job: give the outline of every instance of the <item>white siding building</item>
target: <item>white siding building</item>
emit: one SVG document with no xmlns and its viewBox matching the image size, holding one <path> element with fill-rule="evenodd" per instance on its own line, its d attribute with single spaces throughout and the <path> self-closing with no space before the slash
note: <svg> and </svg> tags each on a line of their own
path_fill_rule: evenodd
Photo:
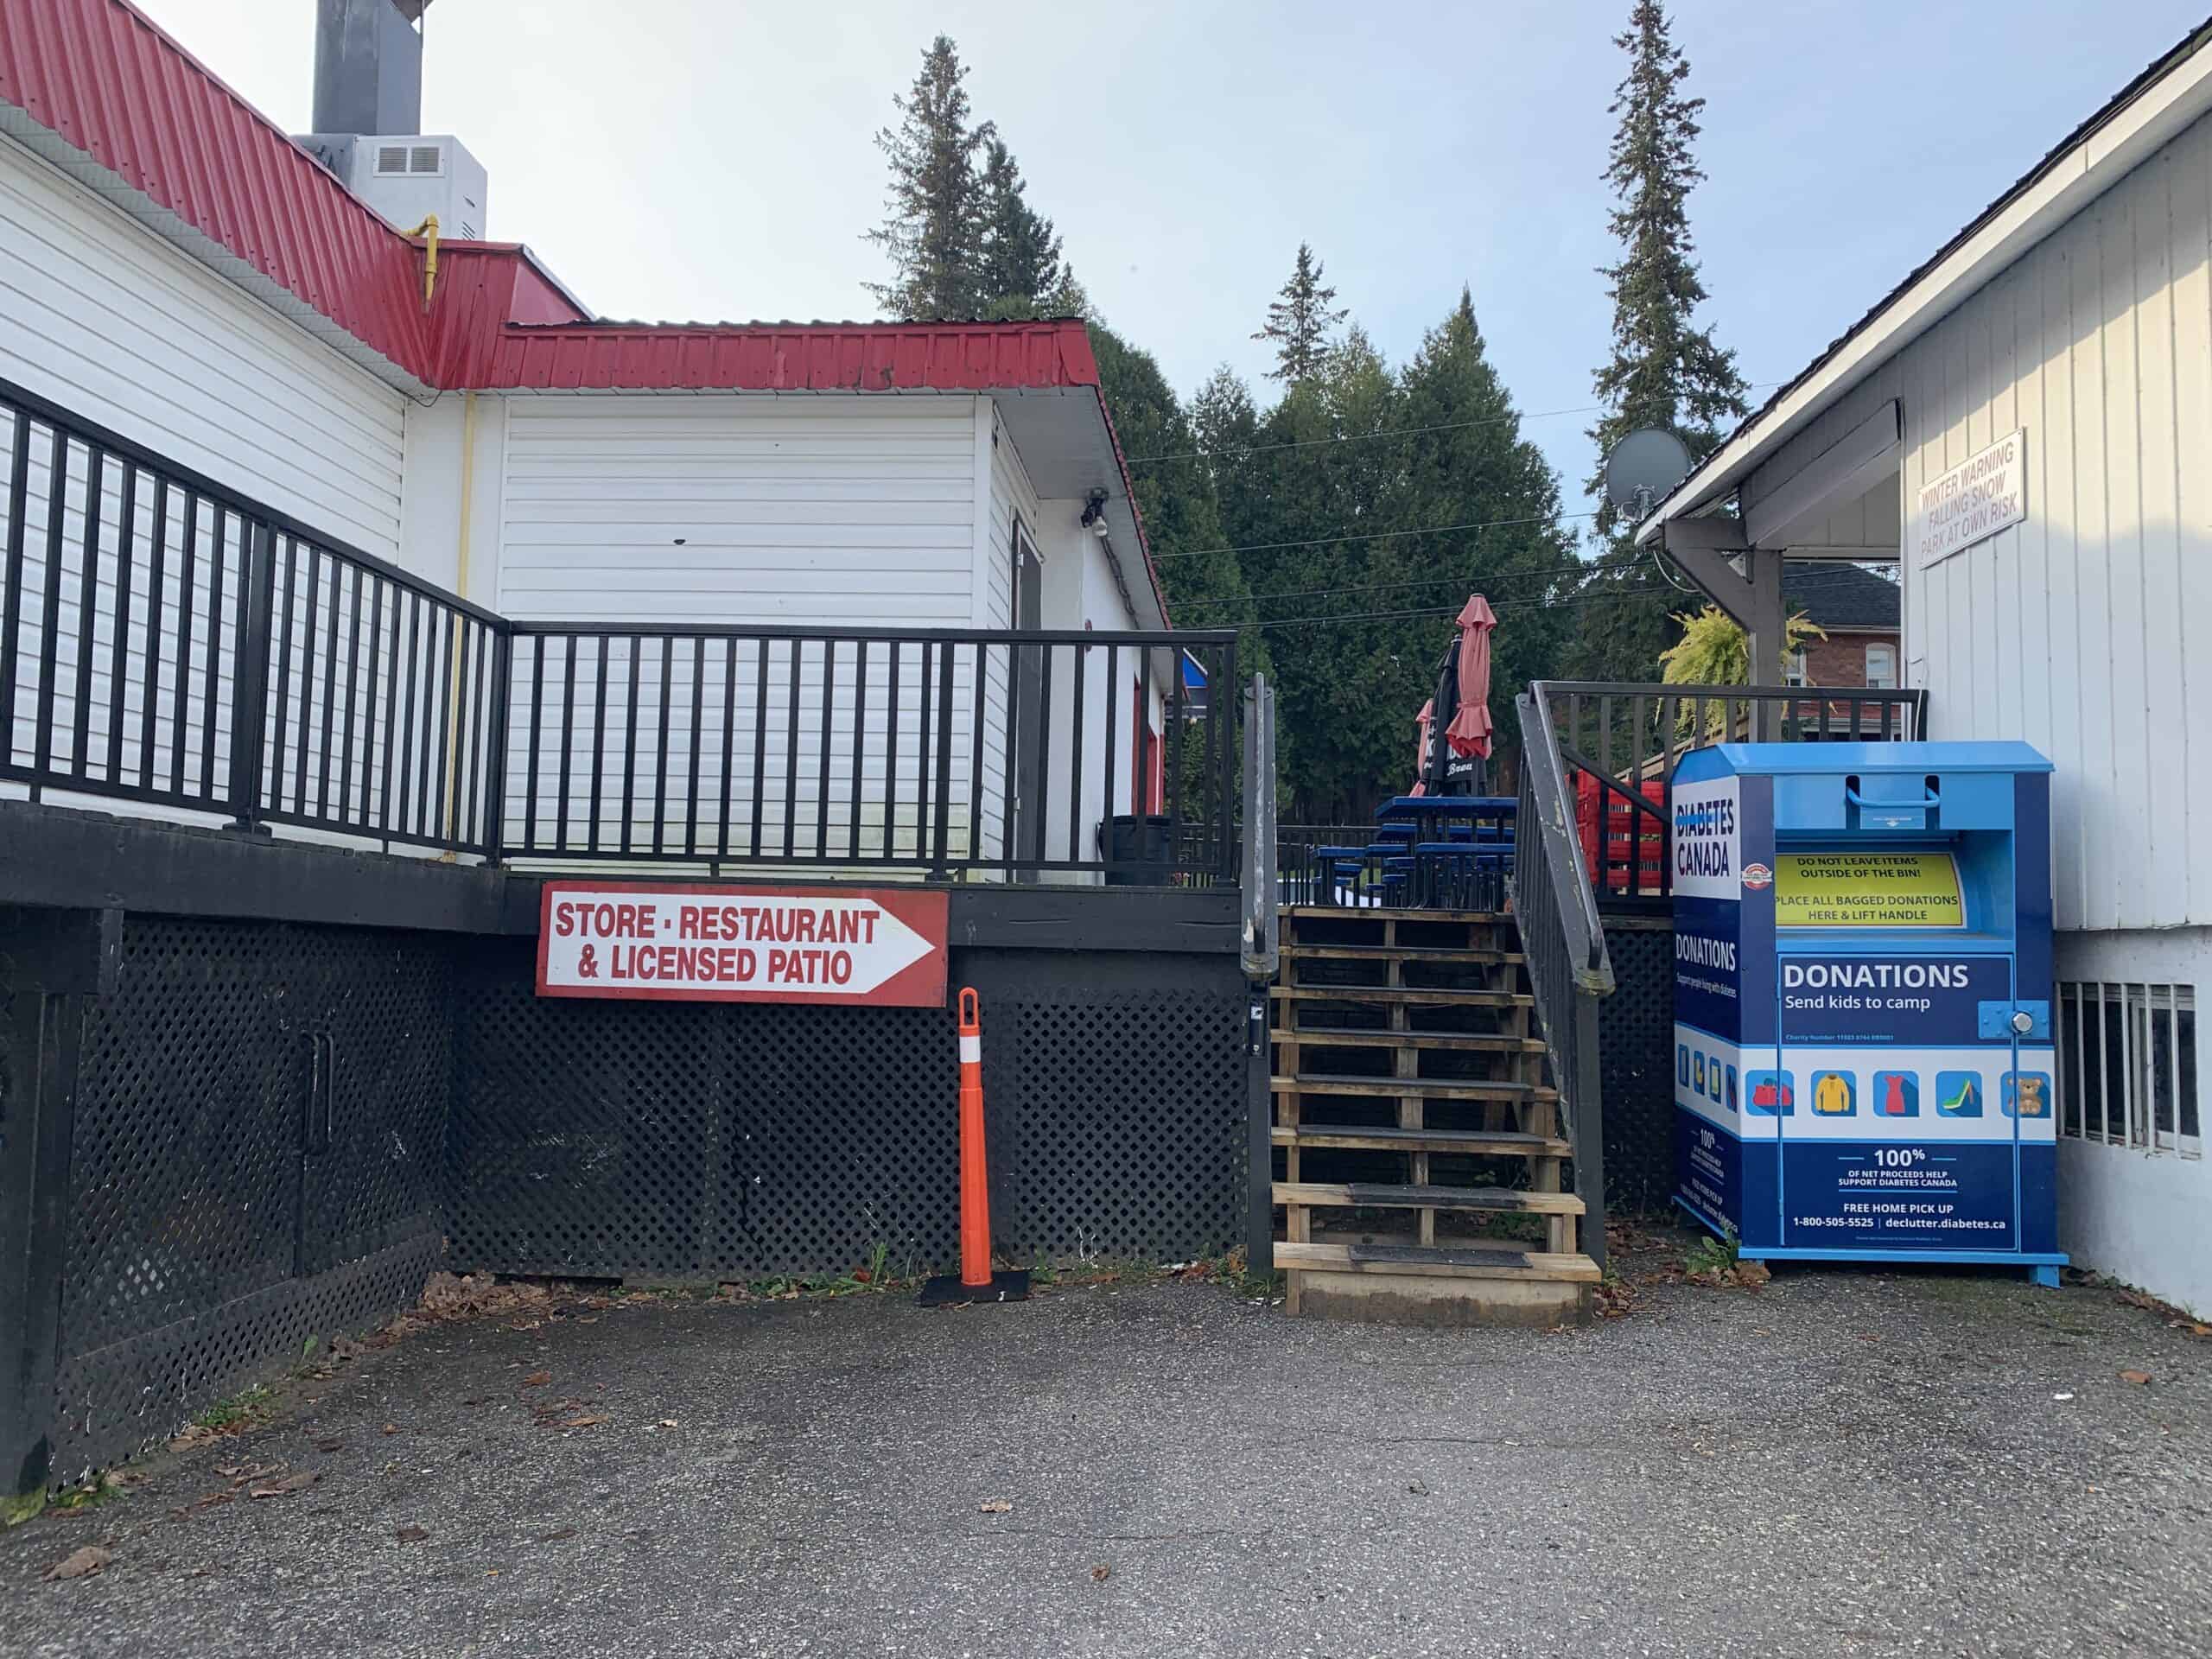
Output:
<svg viewBox="0 0 2212 1659">
<path fill-rule="evenodd" d="M 1905 684 L 1927 690 L 1929 738 L 2026 740 L 2051 759 L 2063 1242 L 2077 1261 L 2200 1310 L 2212 1310 L 2212 1164 L 2205 1161 L 2196 1007 L 2212 987 L 2212 665 L 2190 643 L 2212 638 L 2212 30 L 2201 30 L 2144 73 L 1745 423 L 1643 526 L 1642 539 L 1659 542 L 1732 499 L 1751 556 L 1896 561 L 1902 570 Z M 2004 498 L 1986 524 L 1953 529 L 1922 493 L 1969 462 L 2000 468 Z"/>
<path fill-rule="evenodd" d="M 890 639 L 943 631 L 1121 634 L 1167 625 L 1085 334 L 1079 323 L 610 326 L 598 321 L 519 244 L 444 240 L 404 234 L 130 9 L 109 0 L 31 0 L 40 25 L 0 40 L 0 465 L 21 522 L 0 524 L 16 567 L 15 709 L 0 793 L 116 791 L 175 776 L 171 808 L 216 800 L 228 772 L 248 524 L 278 525 L 273 625 L 301 653 L 270 678 L 294 817 L 327 819 L 371 824 L 392 804 L 374 751 L 331 765 L 328 699 L 373 723 L 421 719 L 457 797 L 474 716 L 443 709 L 489 692 L 488 643 L 461 667 L 463 624 L 442 610 L 401 663 L 399 591 L 410 576 L 509 622 L 598 630 L 588 638 L 515 636 L 510 683 L 540 702 L 509 736 L 502 823 L 510 850 L 528 823 L 659 846 L 688 810 L 794 821 L 786 861 L 870 847 L 912 861 L 939 835 L 971 855 L 1096 861 L 1104 820 L 1156 805 L 1173 655 L 1166 648 L 933 645 Z M 688 799 L 622 803 L 622 774 L 666 761 Z M 547 686 L 612 684 L 605 722 L 563 712 Z M 607 785 L 556 805 L 563 759 Z M 674 629 L 752 631 L 707 650 L 664 643 Z M 929 778 L 923 744 L 950 731 L 955 774 Z M 450 806 L 417 840 L 470 841 Z M 391 568 L 364 587 L 339 581 L 365 558 Z M 39 646 L 56 635 L 49 686 Z"/>
</svg>

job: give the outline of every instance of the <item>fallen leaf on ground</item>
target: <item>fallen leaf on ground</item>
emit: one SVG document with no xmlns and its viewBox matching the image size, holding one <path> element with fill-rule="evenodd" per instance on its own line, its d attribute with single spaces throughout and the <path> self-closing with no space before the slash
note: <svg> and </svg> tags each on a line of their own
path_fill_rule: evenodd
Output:
<svg viewBox="0 0 2212 1659">
<path fill-rule="evenodd" d="M 521 1380 L 521 1386 L 528 1388 L 547 1385 L 551 1380 L 550 1370 L 540 1370 L 531 1372 Z"/>
<path fill-rule="evenodd" d="M 1425 1481 L 1416 1478 L 1409 1483 L 1407 1489 L 1409 1493 L 1414 1495 L 1427 1495 L 1428 1489 Z"/>
<path fill-rule="evenodd" d="M 418 1526 L 410 1526 L 396 1528 L 394 1536 L 399 1543 L 414 1543 L 427 1540 L 429 1535 L 428 1530 Z"/>
<path fill-rule="evenodd" d="M 540 1535 L 535 1541 L 542 1544 L 563 1541 L 576 1536 L 576 1529 L 573 1527 L 564 1527 Z"/>
<path fill-rule="evenodd" d="M 1095 1582 L 1104 1582 L 1109 1578 L 1111 1572 L 1110 1565 L 1100 1564 L 1094 1567 L 1091 1571 L 1091 1577 Z"/>
<path fill-rule="evenodd" d="M 1748 1286 L 1764 1285 L 1771 1280 L 1771 1272 L 1764 1262 L 1757 1261 L 1738 1261 L 1734 1270 L 1738 1284 Z"/>
<path fill-rule="evenodd" d="M 385 1435 L 396 1435 L 398 1432 L 398 1426 L 393 1422 L 387 1422 L 382 1426 L 381 1433 Z"/>
<path fill-rule="evenodd" d="M 978 1508 L 981 1512 L 993 1514 L 1003 1514 L 1010 1511 L 1013 1507 L 1011 1502 L 1002 1499 L 984 1500 L 979 1503 Z"/>
<path fill-rule="evenodd" d="M 48 1569 L 42 1576 L 46 1581 L 67 1580 L 97 1573 L 112 1560 L 113 1554 L 109 1549 L 97 1546 L 86 1546 L 75 1551 Z"/>
<path fill-rule="evenodd" d="M 338 1452 L 344 1448 L 344 1441 L 334 1439 L 315 1441 L 315 1449 L 319 1452 L 327 1453 Z"/>
<path fill-rule="evenodd" d="M 481 1397 L 474 1397 L 462 1400 L 461 1403 L 465 1407 L 480 1407 L 486 1403 L 486 1400 Z"/>
<path fill-rule="evenodd" d="M 318 1471 L 300 1471 L 251 1487 L 247 1493 L 250 1498 L 257 1500 L 282 1497 L 307 1489 L 321 1478 Z"/>
<path fill-rule="evenodd" d="M 677 1428 L 680 1425 L 677 1420 L 669 1419 L 660 1420 L 658 1427 L 661 1428 L 669 1429 Z"/>
<path fill-rule="evenodd" d="M 2138 1385 L 2148 1385 L 2152 1380 L 2152 1374 L 2138 1370 L 2122 1370 L 2118 1373 L 2120 1379 L 2129 1383 Z"/>
<path fill-rule="evenodd" d="M 590 1427 L 605 1422 L 607 1419 L 604 1414 L 587 1414 L 563 1421 L 560 1426 L 565 1429 L 579 1429 Z"/>
</svg>

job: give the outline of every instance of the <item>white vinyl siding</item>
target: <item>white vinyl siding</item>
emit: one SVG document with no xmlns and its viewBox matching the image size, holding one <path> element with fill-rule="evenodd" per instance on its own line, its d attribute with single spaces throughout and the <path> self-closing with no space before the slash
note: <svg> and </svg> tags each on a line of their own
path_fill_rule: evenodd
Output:
<svg viewBox="0 0 2212 1659">
<path fill-rule="evenodd" d="M 2024 739 L 2052 759 L 2055 921 L 2061 930 L 2145 929 L 2212 923 L 2212 862 L 2195 854 L 2212 834 L 2212 668 L 2196 662 L 2192 645 L 2212 628 L 2212 121 L 2200 121 L 1824 412 L 1760 471 L 1764 480 L 1784 480 L 1892 397 L 1902 404 L 1901 499 L 2012 430 L 2025 432 L 2025 522 L 1925 566 L 1907 538 L 1904 551 L 1904 683 L 1929 690 L 1930 735 L 1938 739 Z"/>
<path fill-rule="evenodd" d="M 974 626 L 976 400 L 965 397 L 514 397 L 508 402 L 495 605 L 512 620 L 876 630 L 887 635 Z M 791 856 L 847 853 L 855 822 L 863 855 L 884 847 L 886 799 L 895 802 L 889 855 L 909 859 L 929 847 L 936 815 L 920 823 L 925 718 L 934 724 L 941 686 L 932 662 L 925 716 L 921 651 L 910 641 L 899 651 L 896 734 L 887 723 L 891 647 L 871 644 L 858 741 L 855 723 L 859 646 L 816 642 L 801 646 L 794 747 L 790 641 L 769 641 L 764 696 L 759 642 L 693 649 L 617 639 L 606 645 L 607 733 L 600 752 L 600 845 L 620 847 L 633 653 L 639 744 L 629 772 L 631 849 L 681 845 L 688 818 L 707 826 L 700 842 L 719 852 L 726 779 L 733 853 L 750 852 L 757 753 L 764 855 L 783 855 L 785 819 L 795 814 Z M 566 643 L 549 641 L 542 671 L 525 637 L 513 658 L 518 711 L 527 709 L 532 675 L 542 672 L 537 818 L 541 840 L 552 821 L 569 670 Z M 588 639 L 575 652 L 575 712 L 569 721 L 570 843 L 589 839 L 588 794 L 601 645 Z M 946 832 L 956 857 L 969 845 L 974 652 L 955 651 L 950 697 L 954 748 Z M 518 835 L 526 817 L 529 721 L 519 715 L 509 757 L 507 820 Z M 664 677 L 670 751 L 666 779 L 642 734 L 660 730 Z"/>
<path fill-rule="evenodd" d="M 153 236 L 12 141 L 0 137 L 0 378 L 246 500 L 379 556 L 397 559 L 404 400 L 269 308 Z M 73 440 L 59 525 L 53 516 L 52 429 L 35 417 L 29 422 L 23 497 L 16 718 L 6 737 L 17 765 L 37 761 L 41 703 L 45 703 L 48 762 L 75 779 L 167 791 L 181 802 L 226 794 L 238 594 L 244 566 L 240 520 L 201 499 L 188 539 L 185 496 L 108 452 L 101 457 L 98 512 L 86 516 L 92 454 Z M 41 685 L 41 652 L 50 613 L 56 627 L 51 688 Z M 0 478 L 14 455 L 15 419 L 0 412 Z M 124 678 L 119 722 L 110 677 L 120 664 Z M 100 550 L 86 588 L 88 532 Z M 75 732 L 81 707 L 86 736 L 80 756 Z"/>
<path fill-rule="evenodd" d="M 334 538 L 397 561 L 404 399 L 238 288 L 147 232 L 11 140 L 0 137 L 0 377 Z"/>
</svg>

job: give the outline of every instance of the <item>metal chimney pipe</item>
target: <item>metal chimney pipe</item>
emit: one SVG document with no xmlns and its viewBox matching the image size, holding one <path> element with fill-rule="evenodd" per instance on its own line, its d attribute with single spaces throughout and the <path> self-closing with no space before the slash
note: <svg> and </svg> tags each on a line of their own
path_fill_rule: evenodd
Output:
<svg viewBox="0 0 2212 1659">
<path fill-rule="evenodd" d="M 313 129 L 317 135 L 412 135 L 421 131 L 422 15 L 430 0 L 318 0 L 314 88 Z"/>
</svg>

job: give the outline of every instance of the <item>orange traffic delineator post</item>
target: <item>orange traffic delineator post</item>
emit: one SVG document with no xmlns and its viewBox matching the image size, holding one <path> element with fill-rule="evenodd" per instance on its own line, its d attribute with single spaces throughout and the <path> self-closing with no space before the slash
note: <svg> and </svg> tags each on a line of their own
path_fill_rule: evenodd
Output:
<svg viewBox="0 0 2212 1659">
<path fill-rule="evenodd" d="M 925 1305 L 1024 1300 L 1028 1293 L 1030 1275 L 1027 1270 L 993 1271 L 982 1090 L 979 1000 L 974 988 L 963 987 L 958 995 L 959 1088 L 958 1118 L 961 1272 L 931 1278 L 925 1282 L 918 1300 Z"/>
</svg>

